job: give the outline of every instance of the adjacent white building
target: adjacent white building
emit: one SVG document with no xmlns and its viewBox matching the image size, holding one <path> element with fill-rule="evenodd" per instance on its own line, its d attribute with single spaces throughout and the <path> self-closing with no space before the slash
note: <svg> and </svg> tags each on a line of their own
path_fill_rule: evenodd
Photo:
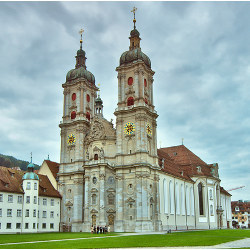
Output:
<svg viewBox="0 0 250 250">
<path fill-rule="evenodd" d="M 59 232 L 60 214 L 60 205 L 61 197 L 59 193 L 52 185 L 47 176 L 34 173 L 34 166 L 31 162 L 28 166 L 28 173 L 18 170 L 14 170 L 4 167 L 0 167 L 0 233 L 24 233 L 47 232 Z"/>
</svg>

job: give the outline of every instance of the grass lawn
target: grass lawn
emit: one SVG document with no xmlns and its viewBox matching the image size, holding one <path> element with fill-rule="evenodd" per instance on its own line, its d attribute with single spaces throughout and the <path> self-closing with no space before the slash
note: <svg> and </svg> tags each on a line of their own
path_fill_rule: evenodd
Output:
<svg viewBox="0 0 250 250">
<path fill-rule="evenodd" d="M 119 236 L 119 234 L 112 234 L 116 237 L 110 237 L 111 235 L 92 235 L 89 233 L 63 233 L 41 234 L 8 235 L 0 235 L 0 243 L 13 242 L 36 241 L 44 240 L 63 239 L 86 238 L 86 239 L 39 243 L 10 245 L 0 245 L 0 248 L 28 248 L 37 249 L 42 248 L 59 249 L 67 249 L 74 248 L 72 249 L 91 248 L 123 248 L 136 247 L 156 247 L 201 246 L 209 246 L 250 237 L 250 230 L 209 230 L 207 231 L 198 231 L 180 232 L 162 235 L 149 235 L 127 236 Z M 101 236 L 106 238 L 98 238 Z"/>
</svg>

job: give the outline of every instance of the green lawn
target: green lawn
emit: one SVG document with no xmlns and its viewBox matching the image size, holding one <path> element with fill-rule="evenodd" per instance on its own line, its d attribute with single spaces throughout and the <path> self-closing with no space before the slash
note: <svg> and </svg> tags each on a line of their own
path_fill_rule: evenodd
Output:
<svg viewBox="0 0 250 250">
<path fill-rule="evenodd" d="M 72 248 L 76 249 L 85 248 L 116 248 L 127 247 L 125 248 L 134 247 L 161 247 L 194 246 L 209 246 L 250 237 L 250 230 L 209 230 L 207 231 L 196 231 L 180 232 L 162 235 L 145 235 L 131 236 L 109 237 L 112 236 L 119 236 L 119 234 L 101 235 L 92 235 L 89 233 L 63 233 L 41 234 L 6 235 L 0 235 L 0 243 L 13 242 L 35 241 L 65 239 L 86 238 L 86 239 L 51 242 L 11 245 L 0 245 L 0 248 L 28 248 L 37 249 L 42 248 L 59 249 L 68 249 Z M 106 238 L 99 238 L 100 236 Z M 98 237 L 94 239 L 93 237 Z"/>
</svg>

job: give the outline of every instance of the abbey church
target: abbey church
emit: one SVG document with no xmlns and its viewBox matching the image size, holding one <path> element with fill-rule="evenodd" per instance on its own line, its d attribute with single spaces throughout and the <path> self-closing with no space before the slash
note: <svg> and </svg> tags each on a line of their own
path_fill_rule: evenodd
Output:
<svg viewBox="0 0 250 250">
<path fill-rule="evenodd" d="M 58 175 L 58 189 L 62 197 L 60 231 L 89 232 L 92 226 L 110 226 L 112 232 L 140 232 L 170 230 L 230 228 L 232 223 L 231 218 L 231 195 L 221 187 L 217 163 L 207 164 L 183 145 L 157 149 L 157 119 L 158 115 L 155 109 L 153 96 L 154 74 L 149 57 L 142 52 L 140 34 L 136 27 L 136 21 L 134 17 L 134 26 L 130 34 L 129 49 L 120 55 L 120 62 L 117 68 L 118 87 L 117 106 L 114 112 L 116 119 L 116 125 L 105 119 L 103 115 L 103 104 L 96 85 L 94 75 L 86 68 L 86 55 L 82 47 L 82 31 L 81 33 L 80 48 L 77 52 L 75 68 L 69 71 L 66 76 L 66 82 L 62 84 L 64 97 L 63 106 L 63 116 L 60 124 L 61 132 L 61 146 L 60 165 Z"/>
</svg>

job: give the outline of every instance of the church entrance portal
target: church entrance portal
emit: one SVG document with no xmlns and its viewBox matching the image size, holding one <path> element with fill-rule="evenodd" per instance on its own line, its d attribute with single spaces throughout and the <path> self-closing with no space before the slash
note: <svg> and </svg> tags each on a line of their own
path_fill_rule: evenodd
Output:
<svg viewBox="0 0 250 250">
<path fill-rule="evenodd" d="M 114 230 L 114 215 L 113 214 L 109 214 L 108 217 L 108 224 L 110 227 L 110 231 L 113 232 Z"/>
<path fill-rule="evenodd" d="M 96 226 L 96 215 L 94 215 L 96 214 L 92 215 L 92 225 L 95 226 Z"/>
</svg>

